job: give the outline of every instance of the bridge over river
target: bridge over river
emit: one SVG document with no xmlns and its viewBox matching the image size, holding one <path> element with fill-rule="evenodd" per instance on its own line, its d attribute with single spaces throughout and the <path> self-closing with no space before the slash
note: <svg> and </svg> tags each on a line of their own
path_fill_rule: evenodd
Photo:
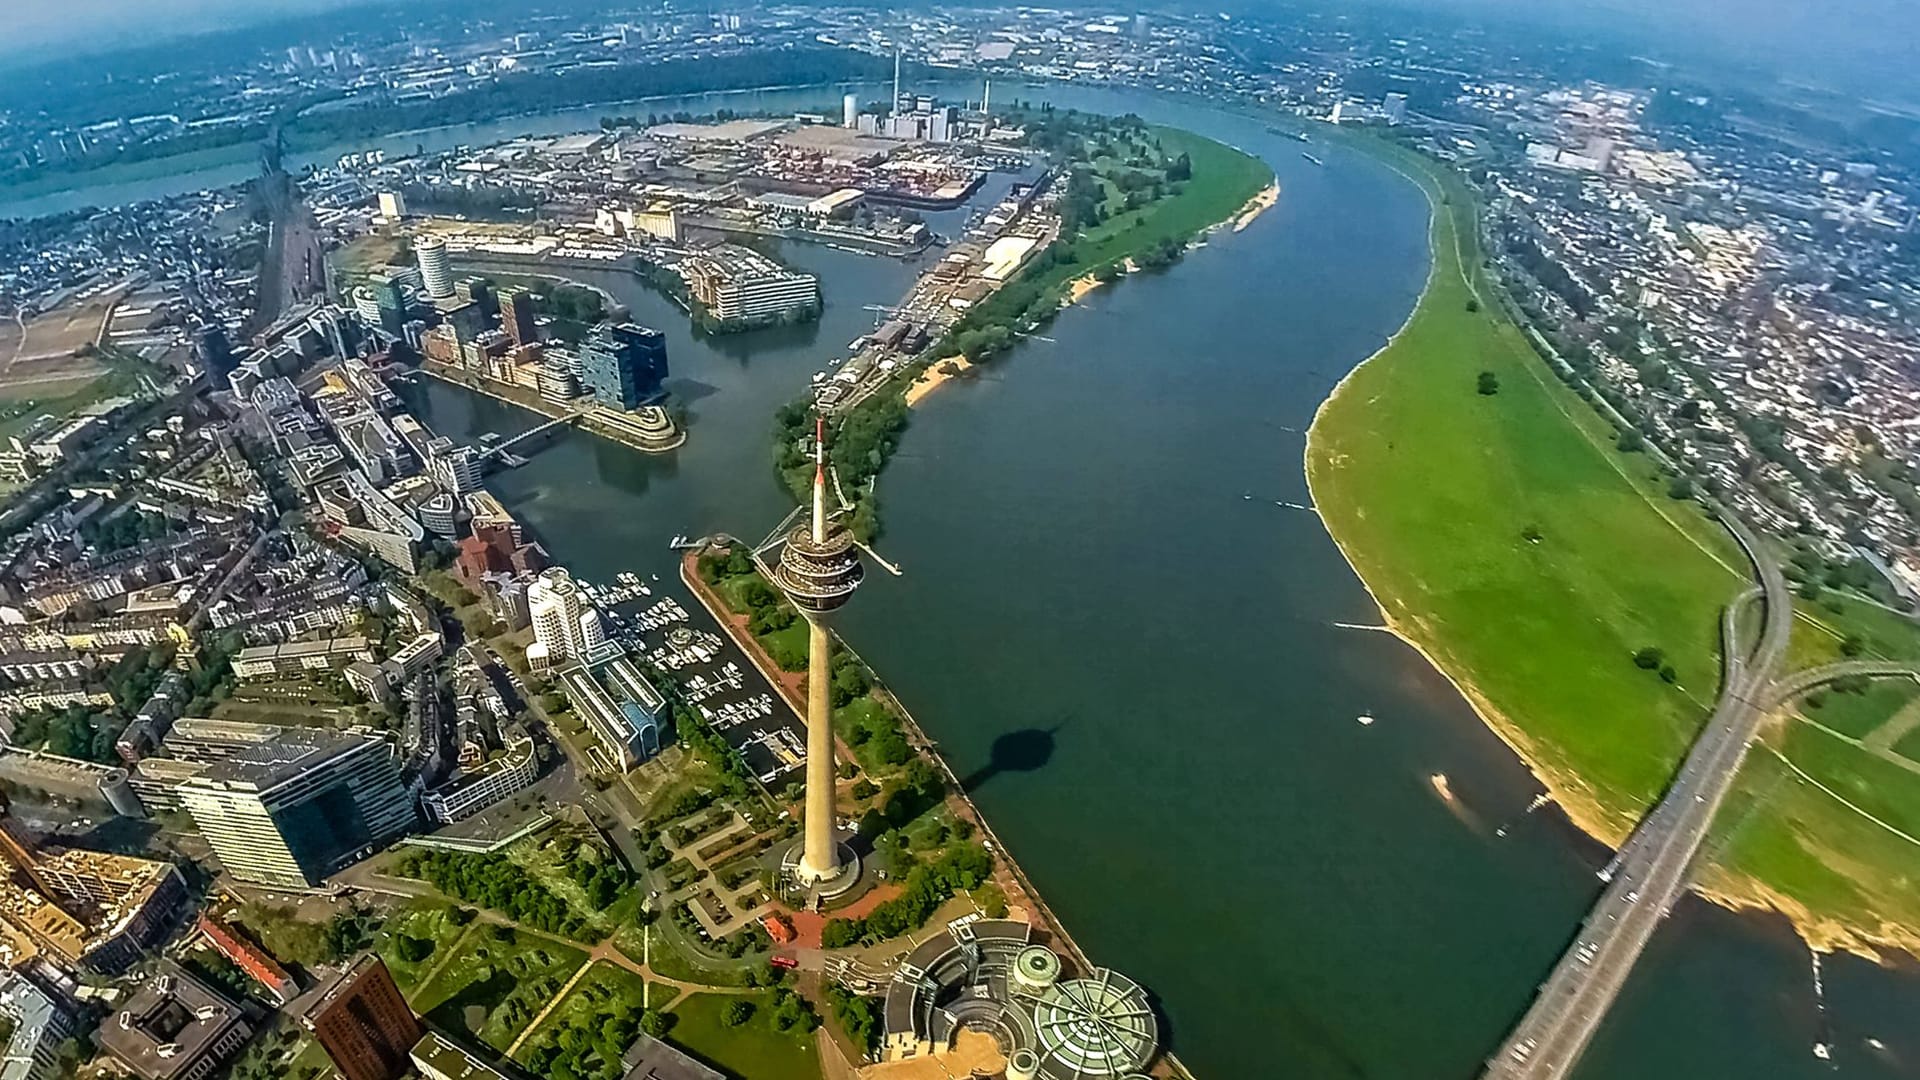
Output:
<svg viewBox="0 0 1920 1080">
<path fill-rule="evenodd" d="M 1558 1080 L 1568 1076 L 1608 1012 L 1656 928 L 1687 887 L 1690 868 L 1754 738 L 1767 716 L 1813 688 L 1844 677 L 1920 677 L 1920 665 L 1887 661 L 1851 661 L 1781 677 L 1775 673 L 1785 653 L 1793 620 L 1792 595 L 1779 568 L 1744 525 L 1723 512 L 1720 517 L 1754 565 L 1760 584 L 1731 602 L 1722 623 L 1726 663 L 1720 700 L 1661 801 L 1644 819 L 1601 876 L 1607 883 L 1575 939 L 1540 988 L 1534 1002 L 1486 1067 L 1482 1080 Z M 1739 633 L 1740 612 L 1757 598 L 1764 608 L 1759 640 L 1748 651 Z"/>
</svg>

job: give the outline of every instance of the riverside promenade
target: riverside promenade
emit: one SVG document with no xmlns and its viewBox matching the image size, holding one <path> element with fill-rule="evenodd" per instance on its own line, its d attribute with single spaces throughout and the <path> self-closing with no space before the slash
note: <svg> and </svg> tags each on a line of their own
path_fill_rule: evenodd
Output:
<svg viewBox="0 0 1920 1080">
<path fill-rule="evenodd" d="M 997 865 L 1006 871 L 1002 887 L 1007 889 L 1010 903 L 1017 903 L 1033 913 L 1054 942 L 1085 972 L 1096 966 L 1066 929 L 962 785 L 960 777 L 907 708 L 887 687 L 874 668 L 835 632 L 836 647 L 857 659 L 873 676 L 886 701 L 900 717 L 911 747 L 940 770 L 949 787 L 948 806 L 979 830 L 995 856 Z M 685 550 L 679 571 L 683 582 L 798 716 L 804 718 L 805 704 L 799 678 L 789 678 L 772 660 L 752 634 L 741 629 L 736 616 L 698 574 L 697 563 L 699 553 L 715 543 L 740 543 L 736 538 L 722 534 Z M 1160 1057 L 1174 1077 L 1193 1080 L 1192 1075 L 1168 1049 Z M 837 754 L 851 761 L 850 753 L 836 733 Z"/>
</svg>

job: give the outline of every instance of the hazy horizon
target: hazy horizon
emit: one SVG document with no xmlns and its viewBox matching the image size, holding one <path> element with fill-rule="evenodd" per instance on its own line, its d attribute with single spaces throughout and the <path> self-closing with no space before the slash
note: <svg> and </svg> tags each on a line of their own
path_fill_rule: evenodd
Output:
<svg viewBox="0 0 1920 1080">
<path fill-rule="evenodd" d="M 363 3 L 369 0 L 271 0 L 264 5 L 255 0 L 66 0 L 61 4 L 33 10 L 13 11 L 8 13 L 8 54 L 29 49 L 82 46 L 92 42 L 104 46 L 152 41 L 158 29 L 160 36 L 174 36 L 260 23 Z M 7 60 L 26 59 L 9 54 Z"/>
<path fill-rule="evenodd" d="M 1477 20 L 1613 29 L 1642 40 L 1650 51 L 1683 56 L 1715 55 L 1762 65 L 1785 74 L 1870 86 L 1876 77 L 1887 81 L 1891 93 L 1911 94 L 1920 89 L 1912 64 L 1915 40 L 1920 40 L 1920 4 L 1906 0 L 1602 0 L 1344 0 L 1350 4 L 1445 13 Z M 0 52 L 0 64 L 30 63 L 42 49 L 60 48 L 91 52 L 177 35 L 250 25 L 372 2 L 366 0 L 136 0 L 71 0 L 9 13 L 9 49 Z M 1269 6 L 1259 0 L 1228 0 L 1228 5 L 1255 11 Z M 1156 4 L 1117 1 L 1115 7 L 1152 9 Z M 1323 0 L 1336 7 L 1342 0 Z"/>
</svg>

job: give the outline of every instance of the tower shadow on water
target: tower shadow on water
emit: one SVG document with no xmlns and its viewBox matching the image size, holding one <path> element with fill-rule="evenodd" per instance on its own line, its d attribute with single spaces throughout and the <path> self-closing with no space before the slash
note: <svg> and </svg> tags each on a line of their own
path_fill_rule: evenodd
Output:
<svg viewBox="0 0 1920 1080">
<path fill-rule="evenodd" d="M 1051 761 L 1057 745 L 1056 735 L 1066 725 L 1064 720 L 1050 728 L 1027 728 L 1004 733 L 996 738 L 991 746 L 989 760 L 979 768 L 961 779 L 962 790 L 971 794 L 993 778 L 1004 773 L 1034 772 L 1043 768 Z"/>
</svg>

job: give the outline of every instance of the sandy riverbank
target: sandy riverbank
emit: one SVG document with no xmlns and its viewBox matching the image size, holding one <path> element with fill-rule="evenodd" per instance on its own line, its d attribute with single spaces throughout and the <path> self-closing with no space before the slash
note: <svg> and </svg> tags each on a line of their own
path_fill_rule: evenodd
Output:
<svg viewBox="0 0 1920 1080">
<path fill-rule="evenodd" d="M 908 387 L 903 396 L 905 404 L 910 408 L 949 380 L 960 376 L 975 367 L 965 356 L 954 356 L 931 365 Z"/>
<path fill-rule="evenodd" d="M 1277 178 L 1260 192 L 1253 196 L 1232 219 L 1231 231 L 1240 232 L 1246 228 L 1263 213 L 1277 204 L 1281 190 Z"/>
</svg>

